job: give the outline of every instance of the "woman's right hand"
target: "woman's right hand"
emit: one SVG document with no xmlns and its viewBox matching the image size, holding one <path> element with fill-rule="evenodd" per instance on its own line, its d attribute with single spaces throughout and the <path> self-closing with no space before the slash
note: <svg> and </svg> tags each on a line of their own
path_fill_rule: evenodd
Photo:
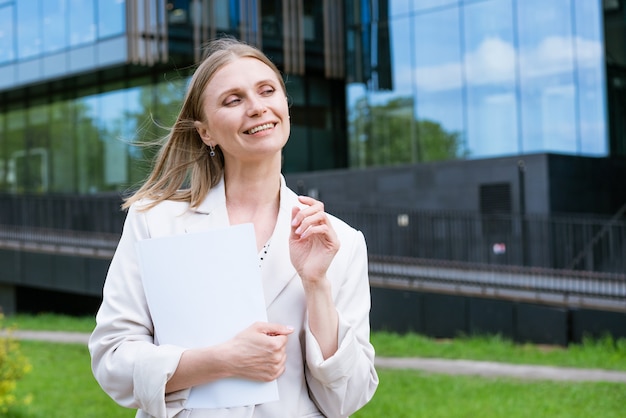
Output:
<svg viewBox="0 0 626 418">
<path fill-rule="evenodd" d="M 293 331 L 293 327 L 272 323 L 256 322 L 238 334 L 223 345 L 225 357 L 224 366 L 228 368 L 228 373 L 234 377 L 239 377 L 259 381 L 271 381 L 277 379 L 284 371 L 287 357 L 286 352 L 288 337 Z"/>
<path fill-rule="evenodd" d="M 293 328 L 284 325 L 260 322 L 256 322 L 228 341 L 215 346 L 187 350 L 183 352 L 177 368 L 166 385 L 166 393 L 172 392 L 227 377 L 237 377 L 251 380 L 268 382 L 276 379 L 285 371 L 286 357 L 287 336 L 293 332 Z"/>
</svg>

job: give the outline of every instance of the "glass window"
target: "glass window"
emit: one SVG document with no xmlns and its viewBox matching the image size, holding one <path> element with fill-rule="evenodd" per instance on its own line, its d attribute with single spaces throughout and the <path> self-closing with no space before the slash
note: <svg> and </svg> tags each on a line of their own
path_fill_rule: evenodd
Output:
<svg viewBox="0 0 626 418">
<path fill-rule="evenodd" d="M 604 46 L 602 23 L 602 10 L 599 2 L 575 1 L 575 22 L 576 34 L 574 43 L 577 69 L 578 107 L 578 115 L 580 127 L 580 153 L 587 155 L 606 156 L 608 153 L 605 97 Z"/>
<path fill-rule="evenodd" d="M 50 165 L 50 156 L 48 144 L 49 134 L 48 126 L 49 124 L 48 109 L 47 105 L 35 105 L 27 110 L 28 119 L 25 135 L 26 148 L 24 153 L 17 160 L 18 172 L 25 173 L 23 184 L 25 192 L 40 193 L 49 191 L 50 177 L 49 169 Z M 18 167 L 23 164 L 23 168 Z"/>
<path fill-rule="evenodd" d="M 76 136 L 74 119 L 76 102 L 63 100 L 57 96 L 53 100 L 49 107 L 49 121 L 51 173 L 51 178 L 50 191 L 70 193 L 76 192 Z"/>
<path fill-rule="evenodd" d="M 67 19 L 66 0 L 47 0 L 42 2 L 43 22 L 43 52 L 53 52 L 58 51 L 67 47 L 67 35 L 66 37 Z"/>
<path fill-rule="evenodd" d="M 352 111 L 354 115 L 353 129 L 354 137 L 352 143 L 356 150 L 355 154 L 364 160 L 359 164 L 370 165 L 384 165 L 415 162 L 420 161 L 423 157 L 420 151 L 417 132 L 418 123 L 414 103 L 414 67 L 415 53 L 414 40 L 411 36 L 411 22 L 409 18 L 397 18 L 390 27 L 391 75 L 390 90 L 375 90 L 376 83 L 370 83 L 370 89 L 364 98 L 358 88 L 349 90 L 357 96 L 350 99 L 354 104 Z M 372 78 L 376 78 L 375 71 Z"/>
<path fill-rule="evenodd" d="M 6 152 L 4 148 L 7 141 L 6 138 L 5 117 L 4 113 L 0 112 L 0 192 L 4 192 L 8 190 L 7 176 L 8 172 L 8 160 Z"/>
<path fill-rule="evenodd" d="M 0 64 L 10 61 L 15 60 L 14 39 L 14 30 L 13 17 L 14 7 L 9 5 L 10 6 L 0 7 Z"/>
<path fill-rule="evenodd" d="M 98 0 L 98 37 L 100 38 L 118 35 L 125 33 L 125 24 L 126 19 L 125 12 L 125 2 L 122 0 Z"/>
<path fill-rule="evenodd" d="M 101 163 L 102 171 L 101 173 L 103 182 L 102 186 L 104 190 L 118 190 L 120 185 L 124 186 L 128 186 L 128 169 L 126 137 L 127 130 L 126 127 L 127 119 L 124 112 L 128 109 L 127 95 L 124 90 L 116 90 L 110 92 L 104 93 L 99 96 L 99 103 L 98 124 L 102 146 Z"/>
<path fill-rule="evenodd" d="M 42 50 L 41 17 L 41 9 L 37 0 L 21 0 L 16 3 L 17 21 L 17 36 L 18 58 L 28 58 L 40 54 Z"/>
<path fill-rule="evenodd" d="M 3 148 L 5 155 L 6 172 L 5 179 L 7 190 L 14 192 L 23 192 L 25 174 L 23 165 L 19 163 L 25 153 L 25 147 L 24 138 L 26 126 L 25 117 L 25 111 L 22 109 L 10 111 L 6 114 L 5 133 Z"/>
<path fill-rule="evenodd" d="M 281 2 L 275 0 L 267 1 L 268 0 L 261 2 L 261 21 L 263 38 L 274 39 L 282 39 L 282 22 L 281 15 L 282 11 L 281 6 Z"/>
<path fill-rule="evenodd" d="M 418 131 L 418 161 L 425 161 L 443 159 L 440 153 L 440 144 L 460 144 L 461 138 L 465 130 L 463 112 L 463 78 L 460 46 L 459 13 L 458 7 L 416 15 L 414 22 L 413 42 L 415 46 L 414 68 L 412 72 L 414 76 L 416 104 L 416 117 L 421 122 Z M 395 54 L 403 54 L 405 49 L 398 49 Z"/>
<path fill-rule="evenodd" d="M 413 0 L 413 10 L 417 11 L 443 7 L 448 6 L 452 6 L 458 4 L 458 0 Z"/>
<path fill-rule="evenodd" d="M 77 177 L 78 189 L 78 193 L 94 193 L 100 190 L 103 182 L 102 177 L 102 162 L 103 148 L 98 129 L 96 116 L 99 109 L 97 95 L 89 95 L 78 99 L 74 103 L 74 113 L 73 117 L 76 122 L 76 127 L 75 129 L 76 135 Z"/>
<path fill-rule="evenodd" d="M 475 3 L 465 7 L 464 14 L 464 57 L 467 103 L 467 123 L 466 150 L 469 157 L 482 157 L 518 153 L 518 129 L 516 83 L 516 70 L 517 56 L 513 38 L 512 0 L 495 0 Z"/>
<path fill-rule="evenodd" d="M 412 0 L 389 0 L 389 16 L 392 17 L 406 15 L 412 10 Z"/>
<path fill-rule="evenodd" d="M 96 34 L 94 16 L 94 5 L 92 1 L 76 0 L 68 0 L 69 4 L 69 37 L 70 45 L 80 45 L 85 43 L 94 42 Z"/>
<path fill-rule="evenodd" d="M 570 0 L 526 0 L 518 3 L 519 50 L 521 94 L 522 152 L 527 153 L 539 151 L 544 152 L 556 152 L 577 153 L 576 97 L 577 93 L 574 81 L 574 39 L 572 33 L 572 19 Z"/>
</svg>

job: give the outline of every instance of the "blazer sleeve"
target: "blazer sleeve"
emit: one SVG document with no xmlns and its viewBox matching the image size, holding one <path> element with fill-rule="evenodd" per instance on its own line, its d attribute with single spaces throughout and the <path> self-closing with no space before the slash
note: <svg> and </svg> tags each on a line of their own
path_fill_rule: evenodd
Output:
<svg viewBox="0 0 626 418">
<path fill-rule="evenodd" d="M 339 230 L 343 253 L 339 259 L 335 259 L 327 274 L 332 284 L 336 307 L 339 317 L 338 341 L 339 345 L 337 352 L 325 361 L 318 343 L 308 327 L 308 319 L 305 323 L 306 353 L 306 376 L 311 395 L 320 410 L 328 417 L 347 417 L 365 405 L 373 396 L 378 385 L 378 377 L 374 365 L 375 351 L 370 342 L 370 330 L 369 315 L 371 303 L 368 273 L 367 251 L 364 236 L 360 231 L 344 227 Z"/>
<path fill-rule="evenodd" d="M 89 344 L 93 374 L 104 391 L 119 404 L 126 407 L 141 409 L 154 417 L 171 417 L 182 410 L 189 391 L 186 390 L 165 395 L 165 385 L 177 367 L 184 348 L 168 345 L 156 345 L 153 336 L 153 327 L 142 284 L 135 245 L 138 240 L 149 238 L 149 234 L 145 212 L 138 212 L 136 207 L 132 206 L 129 210 L 121 237 L 109 268 L 103 290 L 103 300 L 96 317 L 96 326 L 90 337 Z"/>
</svg>

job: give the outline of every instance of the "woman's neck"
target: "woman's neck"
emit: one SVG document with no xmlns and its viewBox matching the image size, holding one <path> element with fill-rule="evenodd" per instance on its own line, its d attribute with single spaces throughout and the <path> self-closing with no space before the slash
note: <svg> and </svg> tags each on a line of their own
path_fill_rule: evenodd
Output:
<svg viewBox="0 0 626 418">
<path fill-rule="evenodd" d="M 259 251 L 272 235 L 278 215 L 280 198 L 280 190 L 281 178 L 279 169 L 255 169 L 248 167 L 244 170 L 236 170 L 226 169 L 224 174 L 225 184 L 226 203 L 229 219 L 231 225 L 253 222 L 257 239 L 257 247 Z"/>
</svg>

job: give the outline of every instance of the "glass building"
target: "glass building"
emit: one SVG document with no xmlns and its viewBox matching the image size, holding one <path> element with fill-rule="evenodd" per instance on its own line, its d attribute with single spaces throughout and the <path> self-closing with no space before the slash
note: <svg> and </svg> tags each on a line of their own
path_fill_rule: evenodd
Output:
<svg viewBox="0 0 626 418">
<path fill-rule="evenodd" d="M 263 48 L 285 74 L 291 103 L 292 137 L 285 150 L 285 171 L 304 171 L 346 167 L 347 153 L 342 47 L 343 27 L 341 3 L 327 2 L 240 1 L 224 0 L 158 1 L 120 0 L 0 0 L 0 193 L 23 194 L 92 194 L 123 191 L 145 178 L 154 150 L 140 144 L 162 137 L 175 118 L 194 64 L 200 59 L 203 41 L 224 34 L 233 35 Z"/>
<path fill-rule="evenodd" d="M 138 183 L 146 176 L 153 150 L 140 144 L 163 136 L 177 111 L 193 64 L 200 58 L 202 42 L 222 34 L 231 34 L 261 47 L 284 72 L 292 104 L 292 135 L 284 153 L 285 173 L 545 153 L 598 157 L 626 156 L 625 87 L 626 83 L 625 8 L 620 0 L 347 0 L 343 1 L 225 0 L 91 0 L 0 0 L 0 193 L 83 195 L 122 191 Z"/>
<path fill-rule="evenodd" d="M 607 104 L 607 53 L 605 49 L 603 3 L 598 0 L 389 0 L 366 8 L 368 2 L 354 2 L 354 12 L 349 15 L 347 38 L 349 60 L 356 63 L 347 76 L 347 103 L 350 133 L 350 164 L 358 167 L 399 163 L 409 163 L 460 158 L 480 158 L 548 152 L 582 156 L 606 157 L 612 152 Z M 623 7 L 617 2 L 604 1 L 604 11 L 621 15 L 621 29 L 610 35 L 621 46 L 620 59 L 623 55 Z"/>
</svg>

